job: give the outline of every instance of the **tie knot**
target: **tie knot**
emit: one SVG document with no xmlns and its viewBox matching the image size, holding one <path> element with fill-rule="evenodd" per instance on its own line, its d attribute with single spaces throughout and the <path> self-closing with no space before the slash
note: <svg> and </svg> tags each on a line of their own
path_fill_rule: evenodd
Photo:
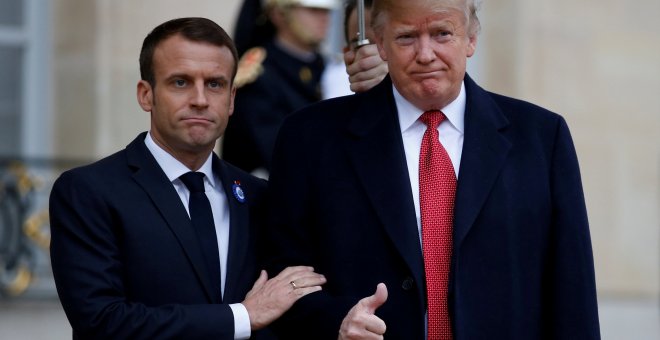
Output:
<svg viewBox="0 0 660 340">
<path fill-rule="evenodd" d="M 430 110 L 432 111 L 427 111 L 423 113 L 420 119 L 423 123 L 427 125 L 427 127 L 437 128 L 439 125 L 446 117 L 441 111 L 437 110 Z"/>
<path fill-rule="evenodd" d="M 186 186 L 190 192 L 205 192 L 204 185 L 204 173 L 198 172 L 192 172 L 192 171 L 184 174 L 179 177 Z"/>
</svg>

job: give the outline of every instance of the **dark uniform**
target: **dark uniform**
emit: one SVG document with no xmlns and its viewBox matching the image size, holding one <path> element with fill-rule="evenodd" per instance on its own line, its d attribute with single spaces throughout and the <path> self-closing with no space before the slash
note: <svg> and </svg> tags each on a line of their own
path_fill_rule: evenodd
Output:
<svg viewBox="0 0 660 340">
<path fill-rule="evenodd" d="M 304 61 L 286 52 L 275 43 L 271 42 L 260 48 L 246 52 L 246 55 L 265 53 L 265 60 L 249 66 L 255 74 L 246 84 L 240 84 L 236 94 L 234 114 L 229 121 L 224 137 L 222 156 L 225 160 L 249 172 L 262 168 L 266 170 L 270 169 L 273 148 L 277 133 L 285 117 L 298 109 L 321 99 L 320 81 L 324 66 L 323 57 L 316 52 L 310 60 Z"/>
</svg>

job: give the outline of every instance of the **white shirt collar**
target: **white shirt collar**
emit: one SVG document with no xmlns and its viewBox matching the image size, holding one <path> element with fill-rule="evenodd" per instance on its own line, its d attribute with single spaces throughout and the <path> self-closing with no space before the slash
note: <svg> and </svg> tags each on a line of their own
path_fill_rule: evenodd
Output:
<svg viewBox="0 0 660 340">
<path fill-rule="evenodd" d="M 424 112 L 415 106 L 401 95 L 393 84 L 392 88 L 397 107 L 400 126 L 402 132 L 406 131 L 414 125 Z M 460 91 L 458 97 L 453 101 L 443 108 L 441 110 L 445 115 L 450 123 L 460 132 L 464 133 L 464 118 L 465 114 L 466 98 L 464 82 L 462 82 Z"/>
<path fill-rule="evenodd" d="M 190 169 L 159 146 L 153 139 L 150 131 L 146 136 L 145 143 L 159 165 L 163 170 L 170 181 L 174 181 L 184 174 L 191 171 Z M 204 173 L 206 179 L 213 188 L 216 184 L 212 168 L 212 153 L 211 153 L 201 168 L 196 171 Z"/>
</svg>

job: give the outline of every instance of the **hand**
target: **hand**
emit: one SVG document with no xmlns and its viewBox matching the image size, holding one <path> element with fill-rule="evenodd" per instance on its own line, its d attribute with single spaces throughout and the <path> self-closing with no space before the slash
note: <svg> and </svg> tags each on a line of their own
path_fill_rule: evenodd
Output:
<svg viewBox="0 0 660 340">
<path fill-rule="evenodd" d="M 266 326 L 278 318 L 292 306 L 294 302 L 307 294 L 321 290 L 321 285 L 325 283 L 326 279 L 323 275 L 315 273 L 312 267 L 297 266 L 295 267 L 288 267 L 281 272 L 276 276 L 269 280 L 266 272 L 262 270 L 260 275 L 242 303 L 245 307 L 248 313 L 252 331 L 257 330 Z"/>
<path fill-rule="evenodd" d="M 386 329 L 386 325 L 383 320 L 374 315 L 375 311 L 386 302 L 388 295 L 387 289 L 384 283 L 378 283 L 375 294 L 371 296 L 362 299 L 351 309 L 343 320 L 340 329 L 338 339 L 342 340 L 351 339 L 382 339 Z"/>
<path fill-rule="evenodd" d="M 351 49 L 347 49 L 344 53 L 344 62 L 346 66 L 346 70 L 349 76 L 350 87 L 353 92 L 363 92 L 373 87 L 382 81 L 388 72 L 388 67 L 386 62 L 382 60 L 375 44 L 371 44 L 362 46 L 355 50 Z"/>
</svg>

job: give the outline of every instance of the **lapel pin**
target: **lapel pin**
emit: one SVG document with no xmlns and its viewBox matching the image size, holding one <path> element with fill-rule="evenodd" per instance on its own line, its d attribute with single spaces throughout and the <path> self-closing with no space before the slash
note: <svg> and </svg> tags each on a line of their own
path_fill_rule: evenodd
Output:
<svg viewBox="0 0 660 340">
<path fill-rule="evenodd" d="M 232 186 L 232 190 L 233 194 L 237 201 L 241 203 L 245 203 L 245 195 L 240 183 L 240 181 L 236 180 L 235 180 Z"/>
</svg>

